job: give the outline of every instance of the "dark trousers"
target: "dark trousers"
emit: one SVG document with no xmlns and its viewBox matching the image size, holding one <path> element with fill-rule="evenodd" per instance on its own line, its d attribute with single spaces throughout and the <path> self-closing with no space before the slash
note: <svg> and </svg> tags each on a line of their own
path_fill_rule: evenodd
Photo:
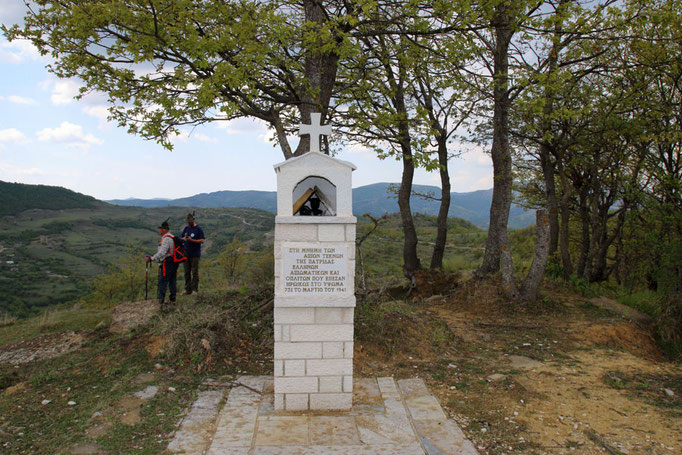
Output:
<svg viewBox="0 0 682 455">
<path fill-rule="evenodd" d="M 173 261 L 172 258 L 168 258 L 159 266 L 158 283 L 158 299 L 160 303 L 163 303 L 165 299 L 166 289 L 170 291 L 169 299 L 172 303 L 176 300 L 177 286 L 177 274 L 178 264 Z"/>
<path fill-rule="evenodd" d="M 188 257 L 184 264 L 185 290 L 187 293 L 194 292 L 198 292 L 198 288 L 199 276 L 198 274 L 200 257 Z"/>
</svg>

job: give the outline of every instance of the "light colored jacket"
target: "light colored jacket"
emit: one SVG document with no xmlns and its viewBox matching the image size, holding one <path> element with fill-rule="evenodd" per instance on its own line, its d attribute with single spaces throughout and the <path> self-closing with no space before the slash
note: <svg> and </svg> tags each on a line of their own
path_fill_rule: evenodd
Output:
<svg viewBox="0 0 682 455">
<path fill-rule="evenodd" d="M 170 232 L 163 235 L 160 244 L 156 253 L 151 258 L 152 261 L 156 261 L 161 262 L 168 257 L 172 256 L 174 247 L 173 235 Z"/>
</svg>

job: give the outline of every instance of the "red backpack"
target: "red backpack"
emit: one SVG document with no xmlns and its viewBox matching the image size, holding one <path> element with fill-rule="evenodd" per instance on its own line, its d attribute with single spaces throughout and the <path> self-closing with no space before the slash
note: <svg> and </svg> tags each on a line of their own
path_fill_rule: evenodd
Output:
<svg viewBox="0 0 682 455">
<path fill-rule="evenodd" d="M 187 260 L 184 247 L 184 241 L 181 239 L 171 234 L 166 234 L 164 237 L 168 236 L 172 238 L 173 242 L 173 251 L 172 256 L 173 262 L 178 263 L 183 262 Z"/>
</svg>

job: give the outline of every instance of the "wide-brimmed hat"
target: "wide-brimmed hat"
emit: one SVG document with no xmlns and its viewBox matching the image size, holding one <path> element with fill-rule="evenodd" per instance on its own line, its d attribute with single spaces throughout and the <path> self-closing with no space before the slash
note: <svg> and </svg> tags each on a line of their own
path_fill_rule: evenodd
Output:
<svg viewBox="0 0 682 455">
<path fill-rule="evenodd" d="M 157 228 L 159 229 L 163 229 L 170 230 L 170 227 L 168 222 L 169 218 L 168 218 L 162 222 Z"/>
<path fill-rule="evenodd" d="M 188 222 L 194 222 L 195 220 L 195 212 L 191 212 L 193 213 L 188 213 L 185 218 L 185 221 Z"/>
</svg>

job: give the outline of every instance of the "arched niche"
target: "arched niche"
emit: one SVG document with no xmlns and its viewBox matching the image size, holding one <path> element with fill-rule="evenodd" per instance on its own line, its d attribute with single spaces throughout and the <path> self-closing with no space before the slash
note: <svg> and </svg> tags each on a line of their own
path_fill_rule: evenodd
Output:
<svg viewBox="0 0 682 455">
<path fill-rule="evenodd" d="M 293 206 L 292 210 L 293 216 L 336 216 L 337 212 L 337 187 L 330 181 L 324 177 L 316 176 L 309 176 L 298 183 L 294 188 L 292 195 Z"/>
</svg>

